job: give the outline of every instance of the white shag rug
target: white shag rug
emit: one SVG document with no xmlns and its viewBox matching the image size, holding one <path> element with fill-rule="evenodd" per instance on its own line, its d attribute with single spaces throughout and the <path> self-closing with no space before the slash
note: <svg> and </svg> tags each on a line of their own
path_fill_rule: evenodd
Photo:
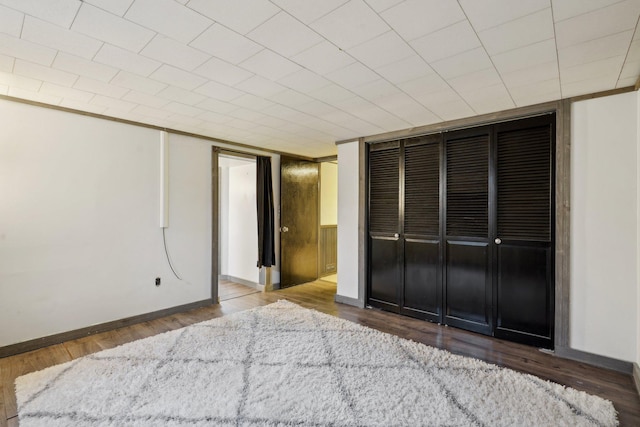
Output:
<svg viewBox="0 0 640 427">
<path fill-rule="evenodd" d="M 396 337 L 284 301 L 270 305 L 204 322 L 123 345 L 20 377 L 16 381 L 20 426 L 164 426 L 456 426 L 617 426 L 617 414 L 610 401 L 534 377 Z"/>
</svg>

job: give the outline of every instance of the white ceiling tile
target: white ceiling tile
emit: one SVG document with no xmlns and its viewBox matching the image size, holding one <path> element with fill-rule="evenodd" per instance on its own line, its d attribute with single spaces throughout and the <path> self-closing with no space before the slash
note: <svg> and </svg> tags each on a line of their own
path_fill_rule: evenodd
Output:
<svg viewBox="0 0 640 427">
<path fill-rule="evenodd" d="M 219 24 L 214 24 L 191 43 L 189 45 L 236 65 L 259 52 L 263 48 L 251 40 Z"/>
<path fill-rule="evenodd" d="M 165 98 L 172 101 L 178 102 L 189 105 L 194 105 L 203 101 L 206 97 L 202 95 L 174 86 L 170 86 L 165 89 L 159 92 L 156 96 Z"/>
<path fill-rule="evenodd" d="M 9 73 L 13 71 L 14 61 L 15 63 L 15 58 L 8 56 L 0 54 L 0 71 L 6 72 Z"/>
<path fill-rule="evenodd" d="M 191 71 L 201 65 L 211 57 L 207 54 L 178 42 L 170 38 L 160 35 L 156 35 L 140 52 L 140 54 L 150 58 L 176 67 L 184 70 Z"/>
<path fill-rule="evenodd" d="M 577 44 L 558 50 L 558 56 L 560 67 L 563 68 L 603 59 L 627 54 L 634 32 L 630 30 L 609 36 L 600 38 L 583 43 Z"/>
<path fill-rule="evenodd" d="M 183 43 L 188 43 L 198 36 L 206 29 L 213 24 L 213 21 L 186 7 L 177 3 L 173 0 L 135 0 L 124 16 L 127 19 Z"/>
<path fill-rule="evenodd" d="M 27 14 L 44 20 L 65 28 L 69 28 L 78 10 L 82 4 L 80 0 L 50 0 L 46 1 L 36 0 L 0 0 L 1 3 L 9 7 L 23 12 Z"/>
<path fill-rule="evenodd" d="M 0 33 L 0 54 L 22 59 L 44 65 L 51 65 L 57 52 L 53 49 L 42 46 L 38 44 L 19 39 Z"/>
<path fill-rule="evenodd" d="M 22 33 L 22 38 L 32 42 L 89 59 L 95 55 L 102 45 L 102 42 L 86 36 L 71 31 L 50 23 L 28 16 L 26 16 Z"/>
<path fill-rule="evenodd" d="M 640 75 L 640 60 L 634 61 L 630 61 L 626 60 L 624 64 L 622 70 L 620 74 L 619 79 L 626 79 L 630 78 L 637 79 Z"/>
<path fill-rule="evenodd" d="M 209 97 L 224 101 L 230 101 L 237 98 L 243 94 L 243 92 L 226 85 L 214 81 L 210 81 L 194 90 L 196 92 L 202 94 Z"/>
<path fill-rule="evenodd" d="M 504 82 L 507 87 L 511 88 L 528 85 L 537 82 L 545 81 L 554 79 L 558 79 L 560 74 L 558 70 L 558 65 L 556 61 L 552 61 L 546 63 L 533 65 L 528 68 L 506 73 L 502 73 L 501 75 Z"/>
<path fill-rule="evenodd" d="M 120 110 L 124 112 L 133 110 L 137 104 L 134 103 L 112 98 L 107 96 L 100 95 L 96 95 L 89 103 L 97 105 L 107 108 Z"/>
<path fill-rule="evenodd" d="M 324 87 L 330 84 L 330 81 L 306 69 L 301 69 L 301 70 L 286 76 L 278 81 L 280 84 L 303 93 L 307 93 L 314 90 Z"/>
<path fill-rule="evenodd" d="M 288 89 L 276 94 L 269 99 L 283 105 L 296 108 L 296 106 L 308 103 L 314 100 L 313 98 L 291 89 Z"/>
<path fill-rule="evenodd" d="M 547 8 L 535 13 L 526 16 L 486 30 L 478 33 L 481 41 L 487 51 L 490 55 L 494 55 L 521 47 L 530 45 L 544 40 L 553 39 L 554 35 L 554 29 L 551 9 Z"/>
<path fill-rule="evenodd" d="M 468 117 L 475 115 L 474 111 L 469 106 L 465 101 L 460 98 L 450 102 L 443 103 L 439 103 L 429 108 L 431 111 L 443 120 L 447 121 L 461 118 Z"/>
<path fill-rule="evenodd" d="M 161 108 L 167 105 L 169 102 L 167 99 L 156 96 L 150 95 L 132 90 L 121 99 L 127 101 L 137 104 L 145 105 L 154 108 Z"/>
<path fill-rule="evenodd" d="M 411 47 L 394 31 L 389 31 L 379 36 L 348 50 L 348 52 L 362 63 L 371 68 L 377 68 L 388 64 L 392 64 L 403 59 L 413 56 L 415 53 Z"/>
<path fill-rule="evenodd" d="M 249 129 L 249 130 L 253 129 L 258 126 L 256 123 L 245 120 L 234 118 L 228 122 L 227 123 L 228 126 L 234 127 L 238 129 L 243 130 Z"/>
<path fill-rule="evenodd" d="M 306 68 L 322 75 L 341 68 L 354 62 L 354 59 L 332 44 L 328 42 L 323 42 L 306 50 L 291 58 L 292 60 Z"/>
<path fill-rule="evenodd" d="M 444 28 L 461 21 L 465 20 L 465 16 L 458 3 L 453 1 L 431 0 L 407 0 L 381 13 L 386 22 L 394 28 L 405 40 L 409 41 Z"/>
<path fill-rule="evenodd" d="M 348 89 L 349 88 L 354 87 L 371 82 L 380 78 L 377 74 L 358 62 L 357 62 L 335 71 L 326 75 L 326 78 Z"/>
<path fill-rule="evenodd" d="M 118 86 L 152 95 L 156 94 L 168 86 L 167 84 L 158 82 L 157 80 L 139 76 L 135 74 L 121 71 L 111 80 L 111 83 Z"/>
<path fill-rule="evenodd" d="M 174 114 L 170 116 L 169 115 L 168 120 L 175 123 L 190 127 L 192 126 L 196 127 L 202 124 L 203 120 L 194 118 L 189 116 L 186 116 L 178 114 Z"/>
<path fill-rule="evenodd" d="M 205 113 L 205 110 L 188 105 L 177 102 L 170 102 L 164 106 L 164 109 L 173 113 L 185 116 L 194 117 L 199 115 Z"/>
<path fill-rule="evenodd" d="M 421 56 L 430 64 L 436 61 L 450 57 L 471 50 L 480 46 L 480 42 L 475 32 L 467 21 L 463 21 L 443 29 L 414 40 L 410 43 L 417 52 Z"/>
<path fill-rule="evenodd" d="M 168 117 L 172 114 L 162 110 L 149 107 L 142 105 L 137 105 L 133 110 L 134 113 L 139 114 L 143 116 L 163 119 Z"/>
<path fill-rule="evenodd" d="M 126 94 L 130 90 L 128 89 L 112 85 L 99 81 L 91 79 L 81 76 L 74 85 L 76 89 L 103 95 L 116 98 L 120 98 Z"/>
<path fill-rule="evenodd" d="M 9 87 L 10 86 L 0 84 L 0 94 L 4 95 L 8 95 Z"/>
<path fill-rule="evenodd" d="M 268 48 L 286 57 L 292 56 L 323 41 L 322 37 L 308 27 L 284 12 L 280 12 L 247 34 L 247 37 Z"/>
<path fill-rule="evenodd" d="M 637 77 L 630 77 L 628 78 L 620 78 L 616 84 L 616 88 L 621 88 L 634 86 L 634 88 L 637 81 Z"/>
<path fill-rule="evenodd" d="M 266 126 L 273 127 L 280 127 L 286 125 L 287 123 L 286 121 L 275 117 L 270 116 L 266 116 L 264 117 L 256 120 L 256 123 Z"/>
<path fill-rule="evenodd" d="M 152 78 L 162 82 L 188 90 L 192 90 L 206 82 L 206 79 L 168 65 L 163 65 L 149 76 Z"/>
<path fill-rule="evenodd" d="M 267 116 L 265 114 L 248 109 L 244 108 L 240 108 L 229 113 L 230 116 L 243 120 L 254 121 Z"/>
<path fill-rule="evenodd" d="M 529 105 L 547 101 L 553 99 L 559 99 L 561 94 L 559 78 L 542 81 L 532 84 L 508 89 L 517 106 Z"/>
<path fill-rule="evenodd" d="M 565 98 L 598 92 L 607 90 L 611 88 L 612 82 L 615 84 L 616 77 L 607 79 L 599 78 L 588 79 L 570 83 L 562 83 L 561 87 L 562 93 L 562 97 Z"/>
<path fill-rule="evenodd" d="M 15 62 L 13 72 L 19 75 L 39 80 L 46 81 L 60 85 L 69 87 L 73 85 L 78 78 L 78 75 L 65 72 L 48 67 L 18 59 Z"/>
<path fill-rule="evenodd" d="M 15 10 L 6 7 L 0 6 L 0 32 L 16 37 L 20 37 L 22 29 L 24 17 L 24 14 Z"/>
<path fill-rule="evenodd" d="M 289 60 L 271 51 L 265 49 L 244 61 L 239 65 L 242 67 L 258 75 L 274 81 L 278 80 L 301 69 L 300 66 Z"/>
<path fill-rule="evenodd" d="M 402 93 L 396 86 L 383 79 L 379 79 L 351 89 L 354 93 L 369 101 L 373 102 L 378 99 Z"/>
<path fill-rule="evenodd" d="M 315 116 L 320 116 L 331 112 L 337 109 L 336 108 L 318 100 L 314 100 L 310 102 L 296 107 L 299 110 L 307 114 Z"/>
<path fill-rule="evenodd" d="M 601 77 L 615 76 L 616 81 L 623 66 L 625 56 L 619 56 L 570 67 L 564 67 L 560 69 L 561 82 L 563 86 L 567 84 Z"/>
<path fill-rule="evenodd" d="M 108 82 L 117 74 L 118 69 L 105 65 L 91 61 L 72 55 L 60 52 L 56 57 L 52 66 L 54 68 L 69 72 L 74 73 L 97 80 Z"/>
<path fill-rule="evenodd" d="M 86 3 L 89 3 L 102 9 L 106 11 L 110 12 L 119 16 L 123 16 L 129 8 L 133 2 L 133 0 L 82 0 Z"/>
<path fill-rule="evenodd" d="M 273 2 L 304 23 L 308 24 L 334 10 L 346 2 L 348 0 L 333 0 L 311 1 L 312 2 L 295 0 L 272 0 Z"/>
<path fill-rule="evenodd" d="M 373 9 L 378 13 L 380 13 L 396 5 L 405 0 L 365 0 L 369 6 Z"/>
<path fill-rule="evenodd" d="M 459 94 L 452 89 L 448 87 L 442 90 L 427 92 L 422 92 L 413 94 L 414 98 L 424 106 L 437 113 L 439 104 L 440 105 L 463 101 Z"/>
<path fill-rule="evenodd" d="M 0 72 L 0 84 L 30 91 L 37 92 L 40 88 L 43 82 L 32 78 L 26 77 L 4 72 Z"/>
<path fill-rule="evenodd" d="M 87 92 L 47 82 L 43 82 L 39 92 L 42 93 L 54 96 L 65 99 L 69 99 L 82 102 L 88 102 L 96 95 L 93 93 Z"/>
<path fill-rule="evenodd" d="M 74 99 L 68 98 L 63 98 L 59 105 L 63 107 L 79 111 L 92 113 L 95 114 L 103 114 L 106 109 L 104 107 L 98 106 L 94 104 L 89 104 L 88 102 L 80 101 Z"/>
<path fill-rule="evenodd" d="M 312 23 L 311 27 L 342 49 L 348 49 L 373 38 L 389 30 L 389 26 L 362 0 L 350 0 L 348 3 L 336 9 Z"/>
<path fill-rule="evenodd" d="M 35 92 L 15 87 L 9 87 L 8 95 L 12 97 L 20 98 L 53 105 L 58 105 L 62 100 L 61 98 L 43 93 Z"/>
<path fill-rule="evenodd" d="M 434 73 L 433 69 L 427 65 L 423 58 L 414 54 L 407 58 L 376 69 L 375 71 L 383 77 L 393 83 L 397 84 L 419 78 Z"/>
<path fill-rule="evenodd" d="M 620 2 L 620 0 L 551 0 L 555 21 L 558 22 L 576 16 L 602 8 L 615 3 Z"/>
<path fill-rule="evenodd" d="M 198 117 L 207 122 L 214 124 L 221 124 L 229 122 L 232 118 L 232 117 L 212 111 L 207 111 L 203 113 L 198 115 Z"/>
<path fill-rule="evenodd" d="M 72 29 L 78 32 L 137 53 L 152 39 L 155 34 L 154 32 L 134 23 L 90 5 L 83 3 L 78 14 L 73 23 Z"/>
<path fill-rule="evenodd" d="M 448 80 L 448 82 L 456 91 L 461 92 L 474 89 L 478 87 L 493 86 L 502 82 L 501 77 L 493 67 L 482 70 L 462 75 Z"/>
<path fill-rule="evenodd" d="M 557 60 L 557 52 L 554 39 L 550 39 L 493 56 L 491 58 L 496 67 L 501 73 L 505 73 L 520 70 L 544 63 L 552 62 Z"/>
<path fill-rule="evenodd" d="M 498 85 L 480 88 L 460 94 L 463 98 L 477 114 L 482 114 L 515 108 L 515 104 L 503 84 L 498 84 Z"/>
<path fill-rule="evenodd" d="M 188 3 L 188 7 L 239 33 L 245 34 L 275 15 L 280 9 L 268 0 L 236 0 L 232 1 L 224 0 L 192 0 Z"/>
<path fill-rule="evenodd" d="M 202 76 L 208 79 L 220 82 L 232 86 L 254 75 L 253 74 L 239 67 L 222 60 L 214 57 L 209 60 L 199 67 L 194 70 L 194 73 Z"/>
<path fill-rule="evenodd" d="M 143 76 L 148 76 L 162 65 L 160 62 L 153 60 L 109 44 L 104 44 L 97 54 L 94 58 L 94 61 L 100 63 L 108 65 L 127 71 Z"/>
<path fill-rule="evenodd" d="M 635 28 L 640 10 L 640 2 L 634 0 L 622 2 L 559 22 L 556 22 L 555 29 L 557 47 L 561 49 L 573 45 Z"/>
<path fill-rule="evenodd" d="M 309 95 L 317 99 L 333 105 L 347 99 L 355 97 L 353 96 L 355 95 L 351 92 L 338 85 L 332 83 L 329 85 L 324 87 L 310 92 Z"/>
<path fill-rule="evenodd" d="M 493 65 L 489 57 L 484 49 L 480 47 L 433 63 L 431 65 L 436 72 L 445 79 L 456 77 L 470 72 L 477 71 L 491 67 Z"/>
<path fill-rule="evenodd" d="M 432 73 L 397 85 L 398 87 L 407 93 L 412 95 L 438 92 L 446 90 L 451 90 L 450 86 L 436 73 Z"/>
<path fill-rule="evenodd" d="M 250 94 L 243 94 L 243 95 L 233 100 L 232 103 L 235 105 L 258 111 L 269 107 L 273 105 L 274 103 L 263 98 Z"/>
<path fill-rule="evenodd" d="M 640 40 L 633 40 L 629 47 L 626 60 L 631 62 L 640 61 Z"/>
<path fill-rule="evenodd" d="M 401 106 L 391 111 L 395 114 L 415 126 L 422 126 L 442 121 L 441 118 L 415 101 L 412 102 L 414 103 Z"/>
<path fill-rule="evenodd" d="M 254 76 L 236 85 L 236 88 L 259 97 L 268 98 L 286 89 L 284 86 L 259 76 Z"/>
<path fill-rule="evenodd" d="M 550 0 L 519 0 L 514 2 L 513 0 L 485 0 L 480 2 L 473 0 L 461 0 L 460 3 L 466 15 L 474 28 L 479 31 L 494 27 L 550 7 Z"/>
</svg>

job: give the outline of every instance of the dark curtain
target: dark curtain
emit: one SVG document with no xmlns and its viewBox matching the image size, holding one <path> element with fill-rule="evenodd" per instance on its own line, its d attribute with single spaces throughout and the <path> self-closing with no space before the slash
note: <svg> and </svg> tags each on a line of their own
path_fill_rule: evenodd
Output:
<svg viewBox="0 0 640 427">
<path fill-rule="evenodd" d="M 267 157 L 257 156 L 257 207 L 258 229 L 258 260 L 257 265 L 259 268 L 263 266 L 268 267 L 275 265 L 274 232 L 274 205 L 272 185 L 271 158 Z"/>
</svg>

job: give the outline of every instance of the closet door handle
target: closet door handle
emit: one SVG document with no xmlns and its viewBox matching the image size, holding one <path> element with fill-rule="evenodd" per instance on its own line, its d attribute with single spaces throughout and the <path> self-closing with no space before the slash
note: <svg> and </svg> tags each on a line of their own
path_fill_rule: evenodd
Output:
<svg viewBox="0 0 640 427">
<path fill-rule="evenodd" d="M 397 233 L 395 233 L 394 236 L 394 238 L 399 238 L 399 234 Z"/>
<path fill-rule="evenodd" d="M 500 238 L 496 238 L 494 241 L 496 245 L 497 244 L 498 245 L 502 243 L 502 240 Z"/>
</svg>

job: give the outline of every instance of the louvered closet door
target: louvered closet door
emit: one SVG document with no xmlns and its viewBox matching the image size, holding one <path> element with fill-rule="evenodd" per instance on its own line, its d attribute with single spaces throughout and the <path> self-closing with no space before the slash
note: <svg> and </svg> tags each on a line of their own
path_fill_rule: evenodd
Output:
<svg viewBox="0 0 640 427">
<path fill-rule="evenodd" d="M 369 275 L 368 304 L 394 311 L 399 311 L 401 292 L 401 268 L 400 221 L 400 144 L 397 140 L 391 143 L 377 144 L 370 147 L 369 160 Z M 354 263 L 356 259 L 354 253 Z"/>
<path fill-rule="evenodd" d="M 445 135 L 446 179 L 446 212 L 445 239 L 444 322 L 447 324 L 486 334 L 492 334 L 492 288 L 489 237 L 489 127 L 453 132 Z"/>
<path fill-rule="evenodd" d="M 496 292 L 496 336 L 538 346 L 553 347 L 553 329 L 554 297 L 552 256 L 553 252 L 553 145 L 555 129 L 554 117 L 549 115 L 531 119 L 497 125 L 495 132 L 496 145 L 497 223 L 495 244 L 497 259 Z"/>
<path fill-rule="evenodd" d="M 406 140 L 404 146 L 404 213 L 403 217 L 404 265 L 403 312 L 412 316 L 440 322 L 441 302 L 441 255 L 440 232 L 440 149 L 441 135 L 431 135 Z"/>
</svg>

